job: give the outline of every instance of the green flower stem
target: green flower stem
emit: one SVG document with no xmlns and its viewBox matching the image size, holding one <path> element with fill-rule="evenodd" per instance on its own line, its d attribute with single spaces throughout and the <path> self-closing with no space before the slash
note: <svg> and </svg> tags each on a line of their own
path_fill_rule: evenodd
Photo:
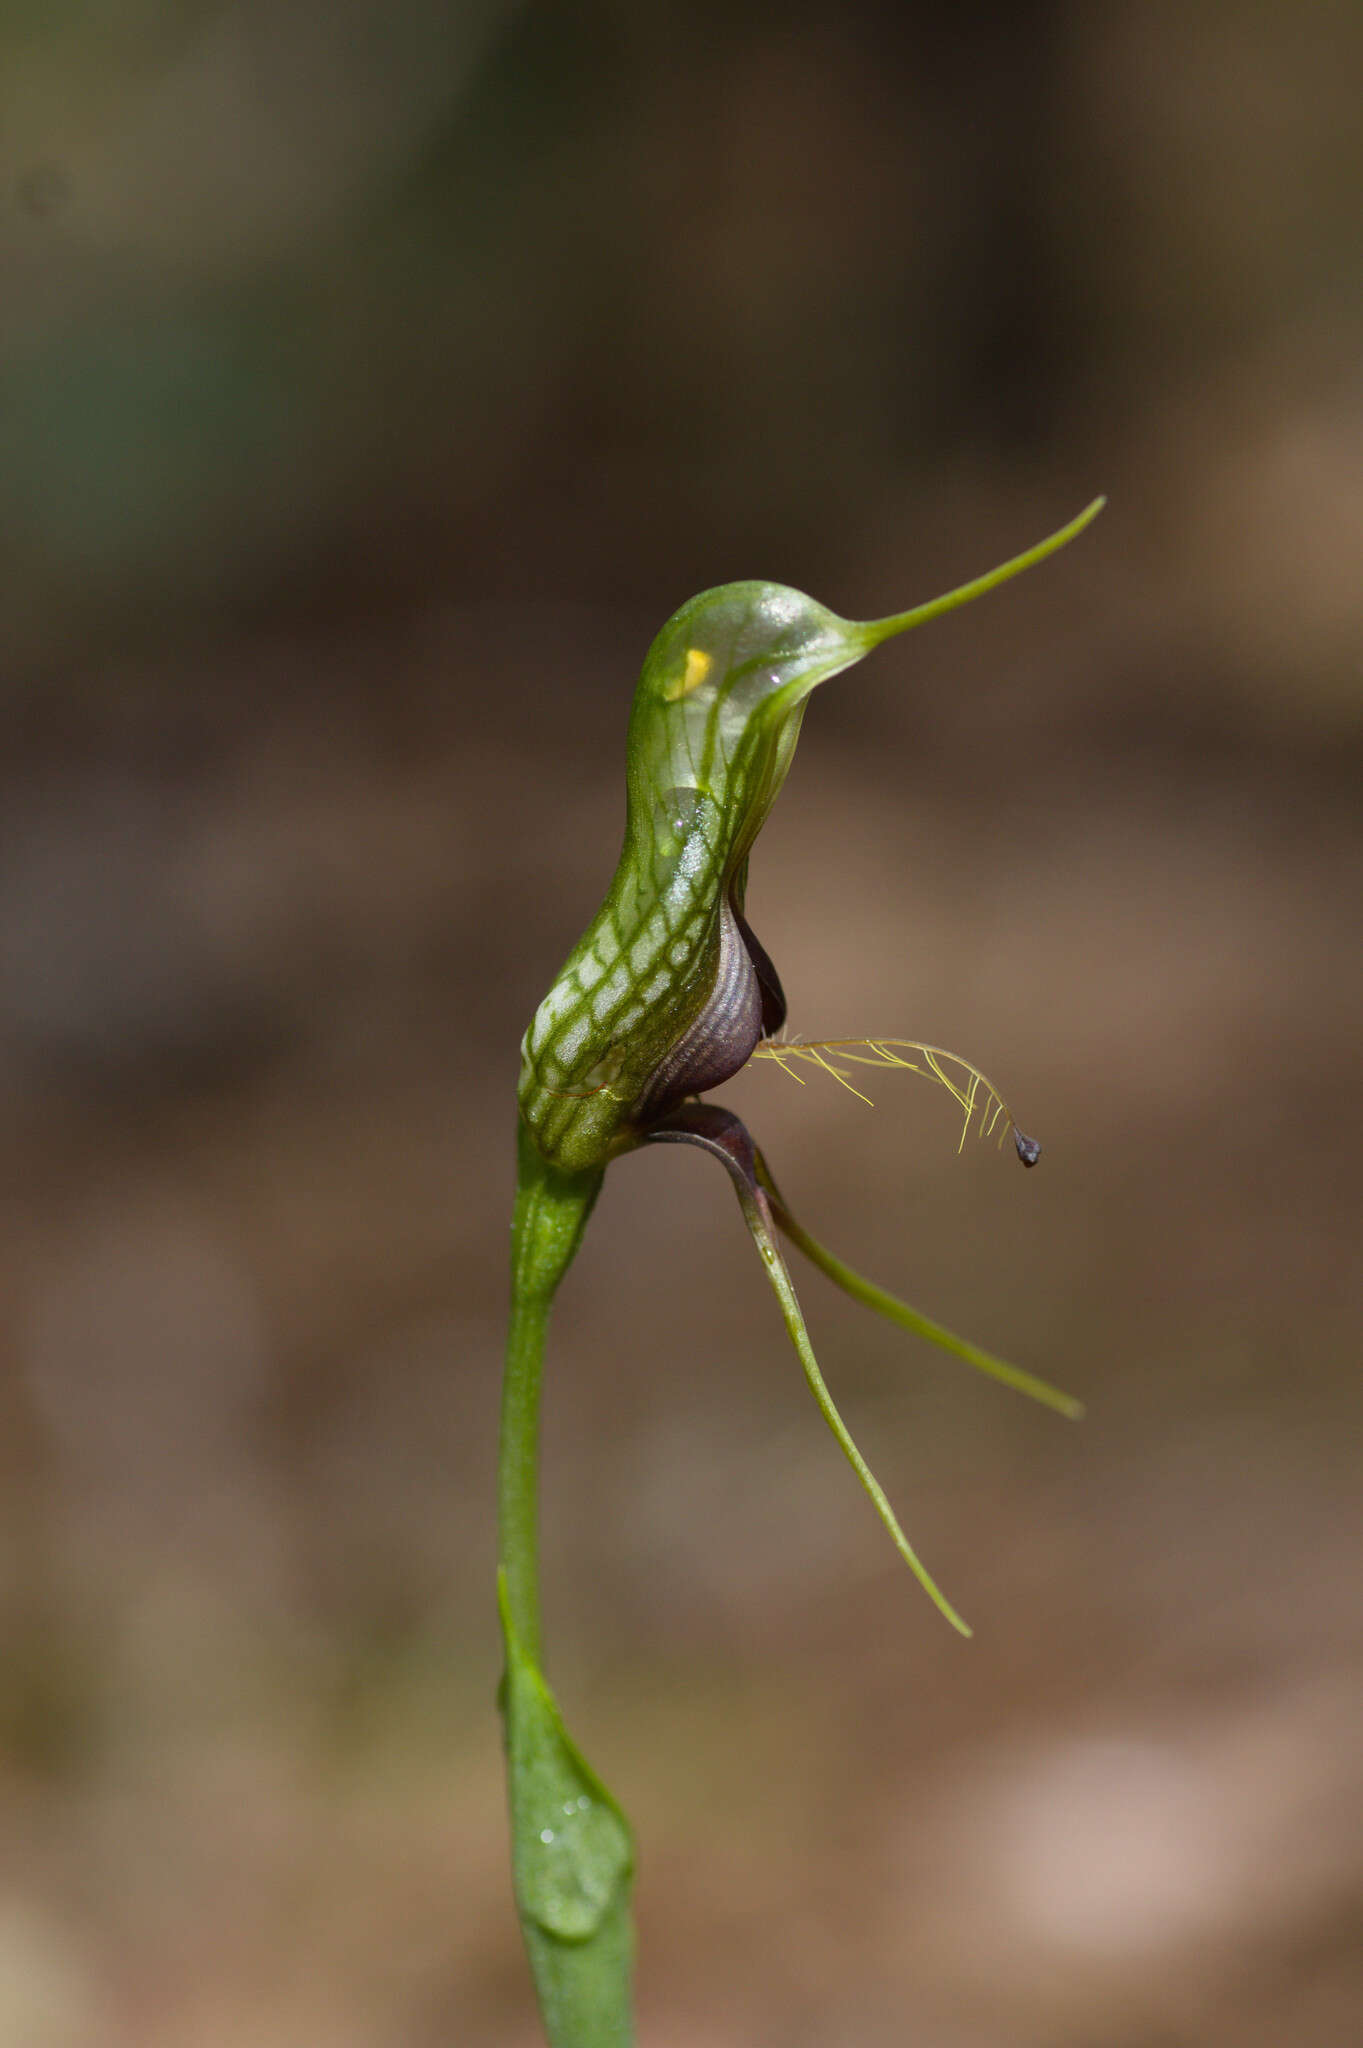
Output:
<svg viewBox="0 0 1363 2048">
<path fill-rule="evenodd" d="M 519 1141 L 519 1180 L 512 1232 L 512 1299 L 504 1384 L 499 1463 L 499 1601 L 506 1656 L 502 1703 L 506 1734 L 516 1902 L 550 2048 L 632 2048 L 632 1937 L 628 1904 L 634 1852 L 628 1824 L 612 1797 L 571 1742 L 541 1669 L 537 1518 L 539 1417 L 545 1338 L 554 1295 L 575 1254 L 604 1176 L 601 1168 L 571 1175 L 548 1165 L 522 1128 Z"/>
<path fill-rule="evenodd" d="M 518 1133 L 518 1188 L 512 1228 L 512 1298 L 504 1380 L 499 1465 L 500 1564 L 505 1576 L 509 1611 L 522 1648 L 532 1659 L 539 1659 L 541 1635 L 538 1584 L 538 1461 L 540 1392 L 547 1327 L 556 1289 L 577 1251 L 604 1176 L 604 1169 L 574 1175 L 558 1172 L 544 1161 L 522 1127 Z"/>
</svg>

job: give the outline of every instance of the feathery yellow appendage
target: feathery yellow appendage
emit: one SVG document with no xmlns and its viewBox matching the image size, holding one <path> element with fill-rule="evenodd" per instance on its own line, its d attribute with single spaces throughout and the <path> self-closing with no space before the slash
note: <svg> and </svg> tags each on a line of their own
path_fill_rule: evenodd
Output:
<svg viewBox="0 0 1363 2048">
<path fill-rule="evenodd" d="M 872 1099 L 842 1071 L 843 1065 L 904 1070 L 935 1081 L 949 1093 L 962 1112 L 962 1127 L 958 1150 L 962 1150 L 974 1122 L 981 1137 L 996 1136 L 1000 1146 L 1017 1125 L 996 1086 L 973 1063 L 945 1049 L 922 1042 L 893 1037 L 811 1041 L 781 1038 L 765 1039 L 755 1048 L 751 1059 L 772 1061 L 803 1086 L 804 1078 L 797 1070 L 797 1062 L 820 1068 L 864 1102 L 873 1107 Z"/>
</svg>

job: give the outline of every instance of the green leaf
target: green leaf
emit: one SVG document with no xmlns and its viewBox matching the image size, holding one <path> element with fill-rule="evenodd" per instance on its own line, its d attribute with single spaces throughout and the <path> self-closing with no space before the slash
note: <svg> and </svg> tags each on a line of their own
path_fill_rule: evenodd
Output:
<svg viewBox="0 0 1363 2048">
<path fill-rule="evenodd" d="M 635 1854 L 630 1829 L 618 1805 L 568 1737 L 555 1701 L 538 1667 L 521 1646 L 512 1623 L 504 1578 L 499 1581 L 499 1599 L 507 1662 L 503 1699 L 508 1755 L 515 1896 L 551 2048 L 628 2048 L 633 2039 L 630 1999 L 632 1939 L 627 1908 Z"/>
</svg>

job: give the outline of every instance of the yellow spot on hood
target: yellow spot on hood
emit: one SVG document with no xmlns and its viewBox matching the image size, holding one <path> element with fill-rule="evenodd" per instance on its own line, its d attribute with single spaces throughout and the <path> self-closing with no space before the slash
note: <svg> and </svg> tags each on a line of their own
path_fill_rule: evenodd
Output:
<svg viewBox="0 0 1363 2048">
<path fill-rule="evenodd" d="M 713 656 L 693 646 L 687 652 L 684 669 L 680 675 L 665 686 L 663 694 L 666 701 L 675 701 L 689 694 L 705 680 L 713 666 Z"/>
</svg>

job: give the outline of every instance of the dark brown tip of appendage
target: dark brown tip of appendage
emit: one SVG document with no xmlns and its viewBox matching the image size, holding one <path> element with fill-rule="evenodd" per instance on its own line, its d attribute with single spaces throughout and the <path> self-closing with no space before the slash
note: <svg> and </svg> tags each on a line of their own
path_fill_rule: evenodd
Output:
<svg viewBox="0 0 1363 2048">
<path fill-rule="evenodd" d="M 1041 1155 L 1041 1146 L 1039 1142 L 1015 1129 L 1013 1134 L 1016 1151 L 1024 1167 L 1030 1168 L 1035 1166 Z"/>
</svg>

